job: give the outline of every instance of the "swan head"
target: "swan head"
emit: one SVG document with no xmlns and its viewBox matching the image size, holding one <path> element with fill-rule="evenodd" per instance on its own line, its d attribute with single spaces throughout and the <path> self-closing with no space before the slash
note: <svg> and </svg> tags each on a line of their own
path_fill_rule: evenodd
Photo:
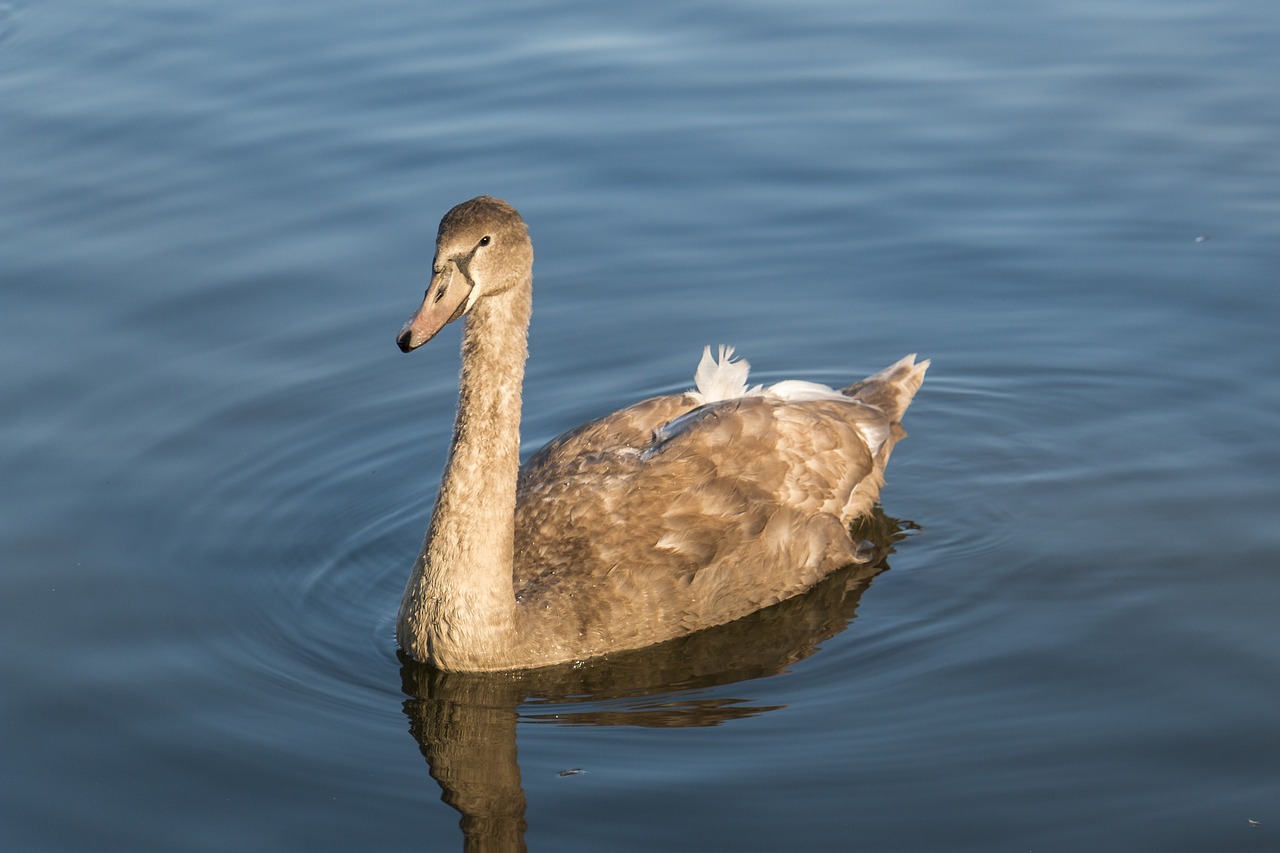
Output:
<svg viewBox="0 0 1280 853">
<path fill-rule="evenodd" d="M 466 315 L 478 301 L 530 283 L 533 254 L 527 227 L 518 212 L 504 201 L 488 196 L 480 196 L 455 206 L 442 218 L 437 235 L 432 278 L 421 305 L 405 324 L 397 337 L 398 348 L 407 353 L 427 342 L 447 324 Z"/>
</svg>

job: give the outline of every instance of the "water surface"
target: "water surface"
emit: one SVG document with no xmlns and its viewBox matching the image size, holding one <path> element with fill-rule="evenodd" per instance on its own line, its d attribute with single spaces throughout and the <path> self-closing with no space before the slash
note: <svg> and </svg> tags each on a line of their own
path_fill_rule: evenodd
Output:
<svg viewBox="0 0 1280 853">
<path fill-rule="evenodd" d="M 17 850 L 458 849 L 466 833 L 545 850 L 1274 850 L 1280 819 L 1280 642 L 1277 337 L 1280 212 L 1280 12 L 1243 0 L 1058 4 L 658 3 L 600 14 L 569 4 L 273 3 L 43 2 L 0 3 L 0 649 L 0 848 Z M 537 255 L 524 439 L 530 451 L 568 427 L 647 395 L 687 388 L 703 345 L 730 342 L 754 364 L 753 378 L 847 382 L 914 351 L 935 361 L 890 468 L 881 521 L 888 571 L 836 579 L 803 602 L 685 646 L 515 681 L 439 677 L 396 658 L 393 611 L 430 512 L 454 412 L 457 329 L 408 358 L 392 342 L 427 279 L 436 220 L 454 203 L 483 192 L 508 198 L 529 220 Z M 471 779 L 475 801 L 449 792 Z"/>
</svg>

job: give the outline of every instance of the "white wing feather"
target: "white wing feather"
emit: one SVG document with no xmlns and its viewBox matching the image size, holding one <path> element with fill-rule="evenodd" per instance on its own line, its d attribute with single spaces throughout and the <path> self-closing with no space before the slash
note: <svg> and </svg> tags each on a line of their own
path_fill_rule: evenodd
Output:
<svg viewBox="0 0 1280 853">
<path fill-rule="evenodd" d="M 703 355 L 695 373 L 696 391 L 689 392 L 699 405 L 733 399 L 760 393 L 760 385 L 749 389 L 746 384 L 750 365 L 745 359 L 734 361 L 732 357 L 734 350 L 731 346 L 719 345 L 719 359 L 713 358 L 709 346 L 705 347 Z"/>
</svg>

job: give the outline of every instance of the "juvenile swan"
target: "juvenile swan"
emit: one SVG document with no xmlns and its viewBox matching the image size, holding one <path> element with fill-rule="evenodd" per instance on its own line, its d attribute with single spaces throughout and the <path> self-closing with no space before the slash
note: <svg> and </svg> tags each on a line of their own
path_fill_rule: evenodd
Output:
<svg viewBox="0 0 1280 853">
<path fill-rule="evenodd" d="M 805 591 L 835 569 L 862 560 L 847 528 L 851 521 L 873 508 L 893 445 L 905 434 L 899 423 L 930 364 L 910 357 L 840 391 L 810 382 L 785 381 L 766 388 L 746 386 L 748 365 L 723 346 L 716 360 L 707 348 L 695 373 L 696 390 L 648 399 L 563 434 L 520 465 L 521 395 L 532 294 L 532 245 L 523 219 L 503 200 L 482 196 L 455 206 L 440 222 L 432 278 L 421 305 L 396 338 L 406 353 L 429 341 L 446 324 L 465 316 L 458 407 L 451 448 L 428 531 L 400 604 L 396 638 L 408 656 L 446 670 L 477 671 L 531 668 L 641 647 L 725 623 Z"/>
</svg>

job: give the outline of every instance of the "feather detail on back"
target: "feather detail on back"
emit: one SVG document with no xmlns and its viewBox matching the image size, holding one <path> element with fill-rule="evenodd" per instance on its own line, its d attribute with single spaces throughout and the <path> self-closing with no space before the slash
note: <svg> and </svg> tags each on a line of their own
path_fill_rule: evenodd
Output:
<svg viewBox="0 0 1280 853">
<path fill-rule="evenodd" d="M 759 393 L 760 386 L 748 389 L 746 382 L 750 367 L 750 363 L 744 359 L 734 361 L 732 357 L 734 350 L 733 346 L 719 345 L 719 359 L 713 359 L 709 346 L 705 347 L 703 355 L 695 372 L 696 391 L 691 391 L 690 395 L 698 405 L 728 400 Z"/>
<path fill-rule="evenodd" d="M 744 359 L 733 360 L 734 347 L 721 344 L 718 348 L 718 358 L 712 358 L 710 347 L 706 346 L 695 373 L 696 389 L 686 394 L 698 406 L 747 397 L 761 396 L 790 403 L 803 403 L 824 400 L 855 401 L 876 408 L 892 421 L 899 420 L 922 383 L 930 361 L 915 362 L 915 354 L 909 355 L 883 370 L 843 390 L 838 390 L 820 383 L 802 380 L 784 380 L 767 387 L 746 385 L 751 363 Z M 874 457 L 891 435 L 890 424 L 880 419 L 852 418 Z M 698 419 L 700 413 L 688 412 L 685 416 L 661 426 L 655 431 L 655 438 L 661 442 Z"/>
<path fill-rule="evenodd" d="M 826 399 L 849 399 L 846 395 L 826 385 L 814 382 L 802 380 L 784 380 L 768 387 L 765 391 L 768 395 L 788 402 L 803 402 Z"/>
<path fill-rule="evenodd" d="M 733 360 L 734 347 L 721 344 L 718 348 L 718 358 L 712 358 L 710 346 L 706 346 L 695 373 L 696 390 L 688 392 L 697 406 L 744 397 L 762 395 L 789 402 L 804 402 L 826 399 L 847 399 L 853 395 L 816 382 L 801 380 L 784 380 L 767 387 L 757 385 L 748 387 L 747 382 L 751 363 L 744 359 Z M 884 379 L 886 374 L 908 361 L 904 359 L 886 370 L 859 383 L 859 388 L 874 379 Z"/>
</svg>

